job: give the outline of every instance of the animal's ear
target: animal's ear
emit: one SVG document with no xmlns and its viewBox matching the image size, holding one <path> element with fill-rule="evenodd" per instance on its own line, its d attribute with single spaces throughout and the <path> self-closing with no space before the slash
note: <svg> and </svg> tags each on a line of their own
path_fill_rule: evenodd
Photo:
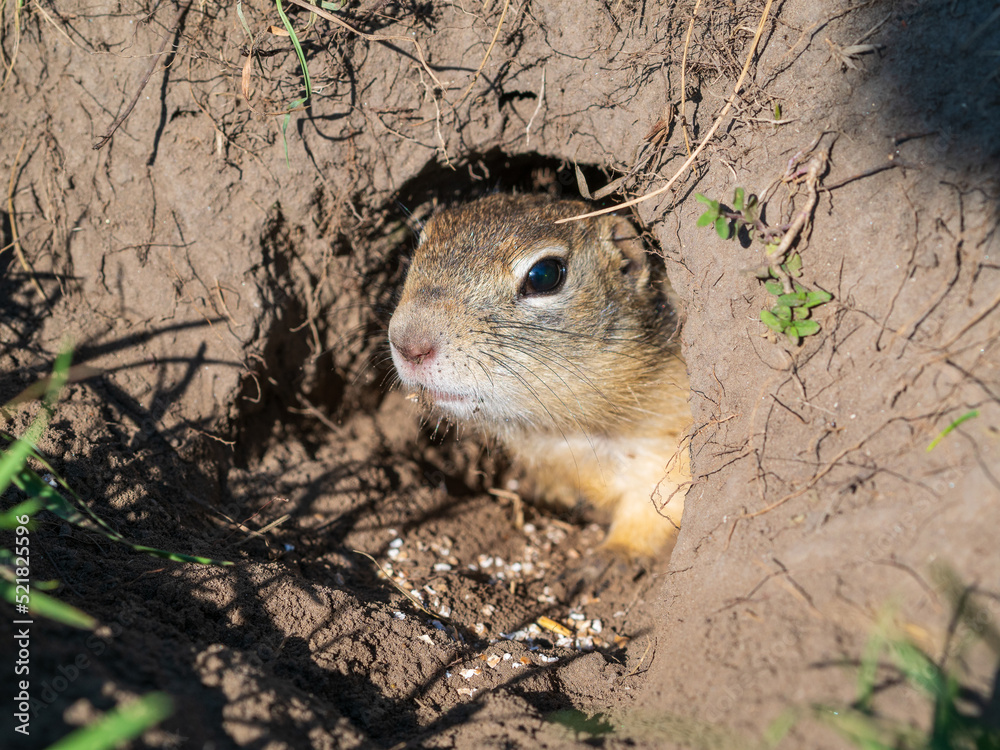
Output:
<svg viewBox="0 0 1000 750">
<path fill-rule="evenodd" d="M 622 273 L 636 279 L 637 286 L 648 282 L 650 271 L 650 266 L 644 245 L 639 234 L 631 222 L 623 217 L 611 215 L 602 218 L 602 236 L 607 244 L 620 256 Z"/>
</svg>

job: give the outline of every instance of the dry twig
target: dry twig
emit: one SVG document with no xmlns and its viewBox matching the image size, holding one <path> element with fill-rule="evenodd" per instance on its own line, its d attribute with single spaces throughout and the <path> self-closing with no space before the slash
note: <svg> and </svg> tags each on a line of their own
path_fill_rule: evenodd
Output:
<svg viewBox="0 0 1000 750">
<path fill-rule="evenodd" d="M 599 210 L 578 215 L 556 221 L 557 224 L 593 217 L 609 213 L 641 203 L 665 192 L 681 177 L 694 162 L 712 139 L 731 109 L 740 91 L 754 56 L 774 0 L 767 0 L 742 70 L 731 95 L 717 118 L 702 141 L 691 155 L 669 180 L 665 185 L 653 191 L 631 200 Z"/>
<path fill-rule="evenodd" d="M 828 162 L 829 147 L 813 154 L 804 173 L 804 179 L 808 192 L 808 196 L 805 207 L 797 213 L 776 249 L 768 255 L 769 266 L 774 275 L 781 281 L 785 294 L 795 293 L 794 286 L 789 275 L 781 267 L 792 245 L 800 235 L 807 222 L 810 220 L 818 199 L 820 177 L 825 170 Z M 786 175 L 787 179 L 791 180 L 802 175 L 800 171 L 791 175 Z"/>
<path fill-rule="evenodd" d="M 110 141 L 116 131 L 132 112 L 157 65 L 160 58 L 166 50 L 168 44 L 173 39 L 178 27 L 192 4 L 193 0 L 187 0 L 182 4 L 174 21 L 165 35 L 158 51 L 153 56 L 149 66 L 138 87 L 132 99 L 124 111 L 113 122 L 105 135 L 94 145 L 93 149 L 98 150 Z"/>
<path fill-rule="evenodd" d="M 702 0 L 697 0 L 693 9 L 685 40 L 682 56 L 681 73 L 681 100 L 679 109 L 680 113 L 681 122 L 685 143 L 686 152 L 690 155 L 691 151 L 686 116 L 686 78 L 687 58 L 695 21 Z"/>
<path fill-rule="evenodd" d="M 479 66 L 472 80 L 463 94 L 459 101 L 455 106 L 460 106 L 467 98 L 478 80 L 498 38 L 510 4 L 510 0 L 506 0 L 493 37 Z"/>
<path fill-rule="evenodd" d="M 13 198 L 20 159 L 26 144 L 27 134 L 22 141 L 14 161 L 11 171 L 7 199 L 7 206 L 12 238 L 11 244 L 14 248 L 16 256 L 20 264 L 31 280 L 32 284 L 43 300 L 47 298 L 24 254 L 18 233 L 16 217 L 13 204 Z"/>
</svg>

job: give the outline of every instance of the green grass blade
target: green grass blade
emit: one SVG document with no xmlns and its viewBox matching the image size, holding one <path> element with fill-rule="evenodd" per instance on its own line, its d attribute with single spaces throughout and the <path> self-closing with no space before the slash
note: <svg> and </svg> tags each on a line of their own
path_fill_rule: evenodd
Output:
<svg viewBox="0 0 1000 750">
<path fill-rule="evenodd" d="M 289 35 L 299 61 L 300 67 L 302 71 L 304 81 L 305 95 L 303 102 L 311 98 L 311 83 L 307 63 L 300 43 L 294 28 L 291 23 L 283 8 L 281 0 L 275 0 L 276 8 L 284 26 Z"/>
<path fill-rule="evenodd" d="M 71 626 L 87 630 L 93 630 L 97 623 L 95 619 L 82 611 L 46 594 L 32 590 L 29 597 L 29 609 L 31 616 L 44 617 Z M 6 568 L 0 568 L 0 575 L 3 579 L 0 583 L 0 597 L 13 605 L 17 603 L 17 587 L 13 581 L 13 572 Z"/>
<path fill-rule="evenodd" d="M 231 566 L 235 563 L 231 561 L 221 560 L 172 552 L 145 546 L 132 544 L 128 542 L 122 542 L 134 550 L 160 558 L 180 562 L 185 562 L 205 565 L 222 566 Z"/>
<path fill-rule="evenodd" d="M 290 166 L 290 157 L 288 149 L 288 143 L 286 135 L 287 128 L 290 122 L 292 111 L 303 105 L 308 100 L 305 98 L 294 100 L 289 106 L 289 110 L 284 117 L 281 128 L 283 144 L 286 160 L 286 166 Z"/>
<path fill-rule="evenodd" d="M 42 507 L 41 501 L 33 497 L 0 514 L 0 529 L 13 529 L 22 524 L 18 521 L 18 517 L 23 516 L 31 516 Z"/>
<path fill-rule="evenodd" d="M 24 437 L 13 442 L 10 447 L 4 450 L 0 459 L 0 492 L 4 491 L 15 479 L 18 474 L 23 468 L 29 456 L 34 450 L 32 443 L 36 442 L 49 418 L 48 413 L 44 411 L 35 420 Z M 40 429 L 36 430 L 35 427 L 40 425 Z M 13 440 L 9 436 L 3 436 Z"/>
<path fill-rule="evenodd" d="M 276 8 L 295 50 L 303 76 L 305 93 L 304 97 L 293 102 L 289 105 L 289 111 L 285 116 L 281 129 L 286 159 L 286 165 L 290 165 L 290 160 L 286 132 L 291 116 L 291 111 L 305 105 L 312 96 L 311 81 L 306 59 L 296 32 L 283 8 L 281 0 L 275 0 Z"/>
<path fill-rule="evenodd" d="M 67 380 L 73 351 L 66 349 L 57 356 L 53 369 L 53 373 L 48 381 L 43 398 L 43 407 L 21 439 L 14 442 L 0 457 L 0 492 L 4 491 L 10 484 L 17 473 L 23 467 L 45 429 L 52 415 L 52 407 Z M 11 442 L 14 438 L 8 438 Z"/>
<path fill-rule="evenodd" d="M 46 509 L 66 521 L 81 528 L 98 532 L 115 541 L 122 541 L 122 537 L 115 532 L 98 518 L 97 523 L 82 514 L 67 501 L 52 487 L 30 468 L 25 467 L 14 477 L 14 484 L 21 490 L 30 496 L 39 500 Z"/>
<path fill-rule="evenodd" d="M 861 657 L 858 675 L 858 696 L 856 702 L 860 709 L 865 712 L 870 711 L 873 697 L 879 658 L 885 645 L 885 640 L 881 627 L 877 632 L 869 638 Z"/>
<path fill-rule="evenodd" d="M 894 722 L 878 719 L 863 712 L 848 708 L 838 709 L 822 706 L 816 706 L 816 714 L 818 718 L 857 746 L 867 750 L 898 750 L 898 748 L 919 748 L 926 747 L 926 736 L 919 729 Z"/>
<path fill-rule="evenodd" d="M 775 748 L 800 719 L 799 710 L 789 708 L 785 710 L 769 723 L 764 732 L 763 737 L 763 745 L 767 748 Z"/>
<path fill-rule="evenodd" d="M 979 410 L 972 410 L 962 415 L 950 424 L 935 437 L 925 450 L 928 452 L 932 451 L 946 436 L 964 422 L 979 416 Z"/>
<path fill-rule="evenodd" d="M 247 36 L 251 43 L 252 44 L 254 36 L 245 18 L 242 7 L 242 0 L 238 0 L 236 4 L 236 10 L 238 17 Z"/>
<path fill-rule="evenodd" d="M 164 693 L 150 693 L 137 701 L 113 710 L 101 720 L 89 726 L 79 729 L 50 746 L 47 750 L 109 750 L 141 734 L 170 715 L 173 711 L 172 699 Z"/>
<path fill-rule="evenodd" d="M 906 641 L 891 641 L 889 647 L 897 666 L 903 673 L 909 682 L 936 699 L 946 698 L 948 694 L 948 681 L 937 665 L 918 648 L 914 645 Z"/>
<path fill-rule="evenodd" d="M 30 495 L 37 491 L 49 511 L 80 527 L 100 531 L 95 525 L 103 528 L 103 533 L 116 541 L 120 541 L 121 537 L 87 506 L 80 497 L 38 451 L 32 448 L 29 453 L 29 457 L 41 464 L 53 477 L 57 482 L 83 509 L 90 520 L 71 505 L 33 471 L 29 468 L 24 468 L 15 479 L 15 483 L 24 491 Z M 0 439 L 13 440 L 10 436 L 0 432 Z M 50 506 L 46 501 L 52 501 Z"/>
<path fill-rule="evenodd" d="M 132 543 L 109 527 L 103 520 L 88 510 L 89 518 L 82 514 L 53 488 L 41 479 L 33 470 L 25 468 L 15 479 L 15 484 L 26 493 L 40 500 L 46 509 L 73 525 L 101 534 L 110 540 L 130 547 L 134 550 L 160 558 L 181 562 L 225 566 L 232 565 L 232 562 L 172 552 Z"/>
</svg>

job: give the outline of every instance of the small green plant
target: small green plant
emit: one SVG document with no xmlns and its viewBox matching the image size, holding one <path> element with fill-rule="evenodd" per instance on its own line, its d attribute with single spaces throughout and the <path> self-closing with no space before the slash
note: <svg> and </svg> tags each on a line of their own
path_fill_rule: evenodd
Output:
<svg viewBox="0 0 1000 750">
<path fill-rule="evenodd" d="M 577 742 L 596 745 L 608 736 L 624 744 L 654 747 L 664 745 L 689 747 L 698 750 L 716 750 L 720 748 L 738 748 L 742 750 L 774 750 L 798 720 L 800 711 L 789 709 L 784 711 L 769 724 L 759 738 L 735 731 L 720 724 L 671 713 L 634 711 L 616 719 L 602 713 L 589 715 L 577 709 L 567 709 L 548 714 L 544 720 L 572 731 Z"/>
<path fill-rule="evenodd" d="M 286 166 L 290 166 L 290 159 L 287 138 L 287 129 L 293 112 L 306 107 L 312 95 L 311 79 L 307 62 L 298 34 L 287 14 L 281 0 L 274 0 L 275 8 L 295 51 L 296 55 L 303 78 L 304 95 L 288 104 L 281 126 L 281 132 L 286 162 Z M 247 63 L 248 67 L 252 58 L 255 42 L 255 36 L 252 32 L 242 8 L 242 0 L 238 0 L 236 4 L 236 11 L 241 24 L 250 41 L 250 53 Z M 315 21 L 315 14 L 310 11 L 309 20 L 305 30 L 309 29 Z M 339 10 L 346 4 L 346 0 L 334 9 Z M 331 3 L 323 3 L 323 7 L 327 8 Z M 244 76 L 250 70 L 247 66 Z"/>
<path fill-rule="evenodd" d="M 58 587 L 57 581 L 28 581 L 31 560 L 29 534 L 37 526 L 33 518 L 40 510 L 46 510 L 74 525 L 101 534 L 113 542 L 124 544 L 139 552 L 174 561 L 216 565 L 232 565 L 228 562 L 171 552 L 131 543 L 111 528 L 89 508 L 35 447 L 55 411 L 55 402 L 69 377 L 71 352 L 67 349 L 57 357 L 52 376 L 39 388 L 33 387 L 0 408 L 5 414 L 15 405 L 30 400 L 37 392 L 41 391 L 41 409 L 20 440 L 0 430 L 0 497 L 12 485 L 26 495 L 27 499 L 0 513 L 0 529 L 15 530 L 15 550 L 0 548 L 0 597 L 21 610 L 83 629 L 92 629 L 96 623 L 89 615 L 44 593 Z M 31 460 L 42 466 L 47 473 L 45 479 L 27 464 Z M 55 488 L 59 487 L 75 500 L 76 508 Z"/>
<path fill-rule="evenodd" d="M 14 549 L 0 548 L 0 597 L 14 606 L 22 617 L 37 616 L 86 630 L 93 630 L 97 623 L 90 615 L 45 593 L 58 587 L 58 581 L 38 581 L 30 579 L 31 559 L 30 532 L 36 528 L 35 515 L 44 509 L 75 525 L 100 533 L 109 539 L 150 555 L 177 561 L 207 564 L 228 565 L 232 563 L 170 552 L 129 543 L 92 512 L 40 454 L 35 447 L 52 417 L 59 394 L 70 377 L 71 350 L 66 349 L 57 357 L 51 376 L 0 407 L 0 412 L 6 415 L 16 406 L 41 396 L 41 409 L 19 440 L 0 430 L 0 497 L 13 485 L 28 497 L 0 514 L 0 529 L 14 530 Z M 134 702 L 118 707 L 99 720 L 68 735 L 50 746 L 47 750 L 108 750 L 138 736 L 170 715 L 173 710 L 171 698 L 163 693 L 149 693 Z M 38 462 L 49 474 L 43 478 L 28 465 L 29 460 Z M 53 485 L 61 486 L 84 512 L 78 510 L 58 492 Z"/>
<path fill-rule="evenodd" d="M 765 281 L 765 288 L 776 297 L 776 303 L 771 309 L 759 312 L 761 321 L 776 333 L 786 335 L 793 344 L 798 344 L 802 337 L 816 334 L 820 330 L 820 326 L 816 321 L 809 318 L 810 309 L 830 301 L 833 297 L 830 293 L 820 290 L 810 291 L 796 282 L 794 284 L 795 291 L 790 294 L 784 293 L 782 285 L 778 280 Z"/>
<path fill-rule="evenodd" d="M 697 227 L 713 226 L 718 235 L 723 239 L 727 240 L 734 236 L 736 223 L 753 228 L 757 220 L 756 212 L 757 204 L 757 196 L 751 195 L 746 200 L 744 188 L 736 188 L 734 192 L 733 211 L 727 210 L 719 201 L 710 199 L 698 192 L 695 197 L 698 201 L 706 205 L 707 209 L 699 218 L 696 223 Z"/>
<path fill-rule="evenodd" d="M 979 712 L 970 707 L 975 704 L 945 660 L 937 662 L 891 624 L 890 617 L 883 617 L 865 648 L 859 665 L 857 698 L 850 707 L 814 706 L 818 717 L 860 748 L 869 750 L 1000 750 L 1000 733 L 987 716 L 988 698 Z M 886 654 L 904 682 L 924 695 L 930 703 L 930 728 L 926 730 L 880 715 L 874 704 L 880 660 Z M 983 642 L 993 651 L 995 657 L 1000 657 L 1000 634 L 992 624 L 987 612 L 970 600 L 969 591 L 948 567 L 940 566 L 933 570 L 939 586 L 952 601 L 955 611 L 954 620 L 965 622 L 974 638 Z"/>
<path fill-rule="evenodd" d="M 802 261 L 798 253 L 791 254 L 784 262 L 776 263 L 771 260 L 781 246 L 783 235 L 791 227 L 768 227 L 759 217 L 759 198 L 752 194 L 748 195 L 743 188 L 735 188 L 732 209 L 728 209 L 720 201 L 711 199 L 699 193 L 694 197 L 707 207 L 695 224 L 699 227 L 712 226 L 720 238 L 727 240 L 737 236 L 742 229 L 751 240 L 756 238 L 763 242 L 770 264 L 758 274 L 768 292 L 777 299 L 770 309 L 760 311 L 760 320 L 774 333 L 786 336 L 793 345 L 798 345 L 803 338 L 820 332 L 820 324 L 810 318 L 811 309 L 830 301 L 833 295 L 823 290 L 810 290 L 792 279 L 801 277 Z"/>
<path fill-rule="evenodd" d="M 306 107 L 312 95 L 311 80 L 307 61 L 296 31 L 284 10 L 281 0 L 275 0 L 276 9 L 295 50 L 303 76 L 304 90 L 304 96 L 290 103 L 282 123 L 281 129 L 286 161 L 286 165 L 290 166 L 290 160 L 286 133 L 293 111 Z M 310 14 L 310 26 L 314 19 L 313 14 Z"/>
<path fill-rule="evenodd" d="M 80 728 L 49 746 L 46 750 L 111 750 L 134 738 L 161 721 L 173 712 L 173 702 L 165 693 L 151 692 L 131 703 L 118 707 L 96 722 L 88 726 Z"/>
</svg>

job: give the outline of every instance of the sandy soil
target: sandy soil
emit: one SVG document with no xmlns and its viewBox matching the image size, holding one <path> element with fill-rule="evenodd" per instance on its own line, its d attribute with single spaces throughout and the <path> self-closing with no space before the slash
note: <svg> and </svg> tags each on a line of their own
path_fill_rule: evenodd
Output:
<svg viewBox="0 0 1000 750">
<path fill-rule="evenodd" d="M 851 705 L 865 643 L 887 619 L 961 680 L 970 708 L 997 722 L 998 657 L 979 640 L 1000 616 L 1000 231 L 999 19 L 986 0 L 858 3 L 791 0 L 771 6 L 745 85 L 694 167 L 669 190 L 634 207 L 652 249 L 661 255 L 684 308 L 684 350 L 691 376 L 693 486 L 673 556 L 643 563 L 608 560 L 598 549 L 604 530 L 584 511 L 562 516 L 489 493 L 506 484 L 510 467 L 474 435 L 432 434 L 404 394 L 389 389 L 384 331 L 419 221 L 439 206 L 500 189 L 578 196 L 577 163 L 592 190 L 627 175 L 614 200 L 660 188 L 719 117 L 749 52 L 765 3 L 701 3 L 686 45 L 694 4 L 595 0 L 428 3 L 361 0 L 336 15 L 364 35 L 289 5 L 312 78 L 309 108 L 283 114 L 302 94 L 302 73 L 273 3 L 192 4 L 41 2 L 3 9 L 0 165 L 11 186 L 0 216 L 0 403 L 44 375 L 66 337 L 99 376 L 69 386 L 40 448 L 94 510 L 133 543 L 234 561 L 226 568 L 163 562 L 41 513 L 33 538 L 33 578 L 61 580 L 57 596 L 100 619 L 95 634 L 36 620 L 30 655 L 36 713 L 28 740 L 12 733 L 10 710 L 0 718 L 4 747 L 43 747 L 131 698 L 159 689 L 174 697 L 175 714 L 132 746 L 182 748 L 757 746 L 777 719 L 795 721 L 779 747 L 852 747 L 814 707 Z M 813 312 L 822 329 L 798 346 L 768 335 L 757 314 L 772 300 L 753 272 L 767 264 L 759 242 L 724 241 L 697 224 L 700 193 L 729 203 L 736 186 L 762 196 L 767 224 L 782 226 L 808 207 L 809 185 L 791 174 L 820 154 L 828 157 L 801 242 L 802 282 L 835 296 Z M 932 704 L 886 660 L 878 670 L 878 715 L 927 728 Z M 941 566 L 954 571 L 980 620 L 959 619 Z M 14 694 L 13 658 L 5 651 L 0 684 Z M 934 436 L 971 411 L 978 412 L 928 451 Z M 2 606 L 0 639 L 9 644 L 13 609 Z M 29 406 L 6 421 L 17 435 L 33 412 Z M 137 95 L 136 103 L 108 143 L 96 146 Z"/>
</svg>

